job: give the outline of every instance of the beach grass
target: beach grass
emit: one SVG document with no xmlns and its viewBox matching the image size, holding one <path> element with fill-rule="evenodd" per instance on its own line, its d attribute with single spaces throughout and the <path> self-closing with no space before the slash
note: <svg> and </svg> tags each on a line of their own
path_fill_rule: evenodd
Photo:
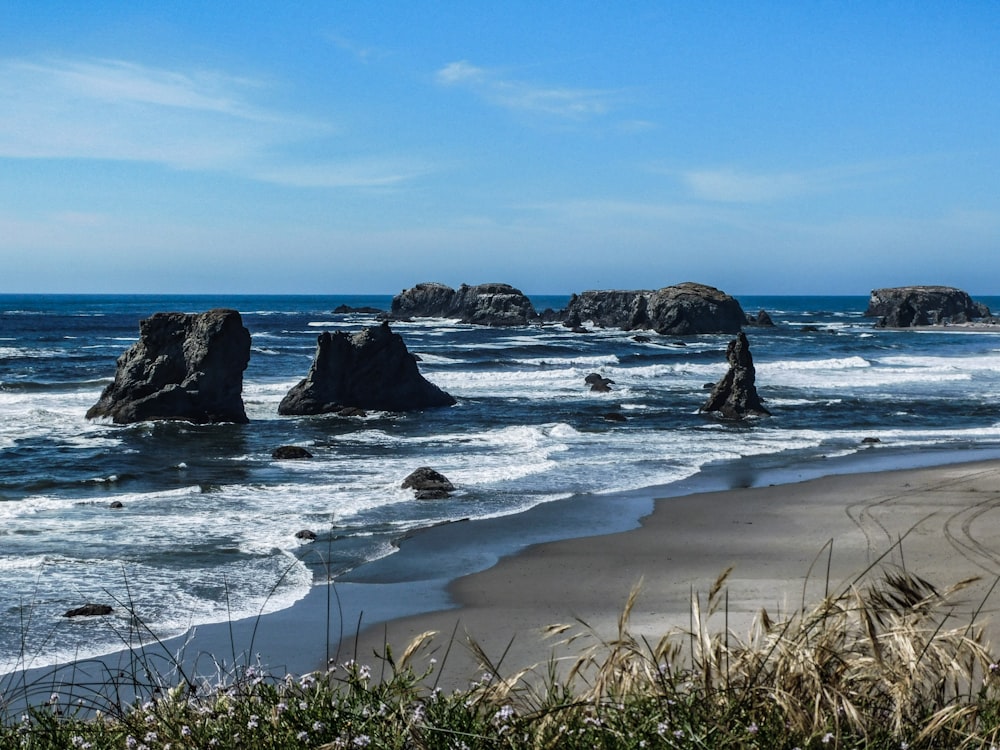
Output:
<svg viewBox="0 0 1000 750">
<path fill-rule="evenodd" d="M 0 748 L 60 749 L 297 748 L 637 748 L 874 748 L 991 748 L 1000 746 L 1000 669 L 990 652 L 978 619 L 983 604 L 963 600 L 970 579 L 942 589 L 903 568 L 873 566 L 817 603 L 784 614 L 760 611 L 744 638 L 729 630 L 727 570 L 702 594 L 692 592 L 689 627 L 670 631 L 654 643 L 631 633 L 629 622 L 638 587 L 626 598 L 615 634 L 602 637 L 583 621 L 550 625 L 545 634 L 572 656 L 512 670 L 490 658 L 475 643 L 447 636 L 440 664 L 429 655 L 442 653 L 435 632 L 423 633 L 397 654 L 388 644 L 379 653 L 331 664 L 327 670 L 299 676 L 270 673 L 261 664 L 247 663 L 219 670 L 210 681 L 159 677 L 141 655 L 135 673 L 147 687 L 125 702 L 112 674 L 107 681 L 37 698 L 44 685 L 19 686 L 37 699 L 16 716 L 6 715 L 0 727 Z M 465 688 L 444 692 L 438 685 L 451 648 L 472 648 L 482 667 Z"/>
</svg>

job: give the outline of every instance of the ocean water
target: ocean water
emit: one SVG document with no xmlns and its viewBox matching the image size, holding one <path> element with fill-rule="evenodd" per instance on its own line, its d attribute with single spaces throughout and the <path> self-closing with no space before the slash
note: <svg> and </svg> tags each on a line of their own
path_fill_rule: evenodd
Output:
<svg viewBox="0 0 1000 750">
<path fill-rule="evenodd" d="M 575 335 L 558 325 L 492 329 L 430 319 L 392 325 L 421 360 L 422 374 L 458 399 L 455 407 L 412 413 L 372 413 L 364 418 L 277 416 L 278 401 L 309 369 L 319 331 L 361 329 L 372 316 L 332 314 L 337 305 L 389 307 L 390 296 L 271 297 L 89 296 L 6 296 L 0 302 L 0 671 L 41 666 L 121 649 L 135 616 L 159 639 L 199 625 L 288 608 L 314 586 L 394 551 L 394 540 L 415 529 L 451 520 L 519 513 L 537 504 L 587 494 L 604 497 L 614 515 L 617 492 L 669 484 L 692 476 L 708 465 L 756 456 L 772 467 L 869 450 L 921 451 L 1000 447 L 1000 334 L 956 327 L 931 331 L 883 331 L 863 316 L 866 297 L 742 297 L 746 312 L 768 309 L 777 327 L 747 330 L 757 369 L 758 388 L 774 416 L 732 425 L 698 413 L 709 384 L 724 374 L 727 336 L 660 337 L 642 343 L 618 329 Z M 159 311 L 199 312 L 219 306 L 238 308 L 252 336 L 252 358 L 243 380 L 249 425 L 144 424 L 119 426 L 83 417 L 115 373 L 115 359 L 137 339 L 139 320 Z M 459 489 L 449 500 L 417 501 L 399 483 L 418 466 L 431 466 L 448 476 Z M 91 600 L 116 606 L 112 617 L 67 621 L 62 612 Z M 309 461 L 275 461 L 270 452 L 284 443 L 306 446 L 315 456 Z M 591 393 L 583 381 L 593 371 L 615 381 L 611 393 Z M 537 309 L 563 307 L 568 297 L 533 297 Z M 317 532 L 315 543 L 296 539 L 300 528 Z M 619 410 L 628 420 L 614 423 L 603 416 Z M 997 311 L 1000 298 L 978 298 Z M 860 443 L 866 436 L 881 440 L 875 448 Z"/>
</svg>

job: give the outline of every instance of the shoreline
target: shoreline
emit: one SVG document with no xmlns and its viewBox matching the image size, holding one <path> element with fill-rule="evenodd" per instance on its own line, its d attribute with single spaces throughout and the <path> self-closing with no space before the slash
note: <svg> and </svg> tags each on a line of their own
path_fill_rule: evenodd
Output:
<svg viewBox="0 0 1000 750">
<path fill-rule="evenodd" d="M 669 503 L 730 493 L 798 486 L 825 477 L 837 477 L 846 485 L 859 482 L 858 477 L 968 466 L 974 461 L 1000 460 L 1000 448 L 909 451 L 875 445 L 852 454 L 787 466 L 788 456 L 758 456 L 706 466 L 695 475 L 669 485 L 606 495 L 582 495 L 536 506 L 522 513 L 487 519 L 454 522 L 423 529 L 401 540 L 395 553 L 355 568 L 329 586 L 319 583 L 291 607 L 255 618 L 195 626 L 184 634 L 146 647 L 141 651 L 167 671 L 177 657 L 185 674 L 197 673 L 206 679 L 237 666 L 260 663 L 273 672 L 300 674 L 324 668 L 328 660 L 340 661 L 373 652 L 386 636 L 414 623 L 450 617 L 453 623 L 465 598 L 464 583 L 516 560 L 534 559 L 540 549 L 561 545 L 602 545 L 599 540 L 639 531 Z M 43 701 L 59 684 L 106 679 L 109 674 L 125 672 L 135 664 L 136 654 L 126 649 L 77 663 L 29 669 L 0 676 L 0 691 L 17 696 L 11 685 L 45 683 Z M 633 581 L 624 581 L 616 593 L 615 609 L 619 609 Z M 401 649 L 407 639 L 391 639 Z"/>
<path fill-rule="evenodd" d="M 500 678 L 527 669 L 543 676 L 554 662 L 576 659 L 586 645 L 615 639 L 620 615 L 634 585 L 641 585 L 628 627 L 631 634 L 653 644 L 668 632 L 690 628 L 692 595 L 703 599 L 717 577 L 729 568 L 724 610 L 710 619 L 709 630 L 747 637 L 756 615 L 765 608 L 772 619 L 819 603 L 828 592 L 843 591 L 872 565 L 871 579 L 887 568 L 907 570 L 930 581 L 941 591 L 974 575 L 980 578 L 964 589 L 952 613 L 957 623 L 967 624 L 976 612 L 994 643 L 1000 633 L 1000 595 L 992 592 L 1000 573 L 1000 542 L 992 542 L 990 531 L 1000 519 L 1000 461 L 995 456 L 984 460 L 869 472 L 834 473 L 800 482 L 700 493 L 657 499 L 654 509 L 635 530 L 541 544 L 502 559 L 497 565 L 452 581 L 447 588 L 457 607 L 391 621 L 365 630 L 347 648 L 368 658 L 383 652 L 386 642 L 399 652 L 423 632 L 434 631 L 437 639 L 421 653 L 425 668 L 447 658 L 434 680 L 447 689 L 463 688 L 485 669 L 467 646 L 469 639 L 497 666 Z M 546 627 L 570 624 L 568 633 L 585 637 L 571 646 L 543 638 Z"/>
</svg>

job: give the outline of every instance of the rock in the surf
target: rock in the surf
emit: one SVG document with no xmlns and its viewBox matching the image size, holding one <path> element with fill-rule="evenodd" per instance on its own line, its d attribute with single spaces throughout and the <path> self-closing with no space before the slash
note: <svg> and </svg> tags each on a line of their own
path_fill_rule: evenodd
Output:
<svg viewBox="0 0 1000 750">
<path fill-rule="evenodd" d="M 401 485 L 402 489 L 414 489 L 416 499 L 441 499 L 449 497 L 451 492 L 455 489 L 451 481 L 441 473 L 429 467 L 419 467 L 404 479 Z"/>
<path fill-rule="evenodd" d="M 619 328 L 625 330 L 648 329 L 667 335 L 687 335 L 707 333 L 737 333 L 747 321 L 746 314 L 736 299 L 713 287 L 690 282 L 686 282 L 652 291 L 645 290 L 635 291 L 610 290 L 606 291 L 588 291 L 572 296 L 564 314 L 566 320 L 591 321 L 597 326 Z"/>
<path fill-rule="evenodd" d="M 525 325 L 538 318 L 530 299 L 519 290 L 508 284 L 492 283 L 473 285 L 462 284 L 457 290 L 440 283 L 428 282 L 419 284 L 396 295 L 391 304 L 391 315 L 396 318 L 423 317 L 437 317 L 458 319 L 465 323 L 498 327 Z"/>
<path fill-rule="evenodd" d="M 727 419 L 740 420 L 750 416 L 765 416 L 770 414 L 761 401 L 755 385 L 755 370 L 748 342 L 745 333 L 741 332 L 727 346 L 726 356 L 729 363 L 729 370 L 715 385 L 706 402 L 699 411 L 718 414 Z"/>
<path fill-rule="evenodd" d="M 875 289 L 871 293 L 866 316 L 879 318 L 875 325 L 884 328 L 900 328 L 980 322 L 992 322 L 990 310 L 986 305 L 976 302 L 964 291 L 948 286 L 908 286 L 903 287 Z"/>
<path fill-rule="evenodd" d="M 140 322 L 140 340 L 119 357 L 114 382 L 106 387 L 97 403 L 87 411 L 87 418 L 109 417 L 116 423 L 124 424 L 152 420 L 178 420 L 199 423 L 233 422 L 244 423 L 248 422 L 242 397 L 243 373 L 249 363 L 251 338 L 237 310 L 215 309 L 201 314 L 157 313 Z"/>
<path fill-rule="evenodd" d="M 604 377 L 598 373 L 592 373 L 587 375 L 584 379 L 585 384 L 589 385 L 592 392 L 609 392 L 612 390 L 610 386 L 615 382 L 612 380 Z"/>
<path fill-rule="evenodd" d="M 289 391 L 279 404 L 279 415 L 308 415 L 343 411 L 347 407 L 391 411 L 405 411 L 453 405 L 456 399 L 422 377 L 413 356 L 407 349 L 402 337 L 391 331 L 387 322 L 379 326 L 365 328 L 353 335 L 343 332 L 325 332 L 319 335 L 315 357 L 307 376 Z"/>
<path fill-rule="evenodd" d="M 88 603 L 83 606 L 66 611 L 62 616 L 68 618 L 90 616 L 102 616 L 110 614 L 114 611 L 111 606 L 103 604 Z"/>
<path fill-rule="evenodd" d="M 272 458 L 279 460 L 300 460 L 313 458 L 313 454 L 304 447 L 292 445 L 286 445 L 276 448 L 272 453 Z"/>
</svg>

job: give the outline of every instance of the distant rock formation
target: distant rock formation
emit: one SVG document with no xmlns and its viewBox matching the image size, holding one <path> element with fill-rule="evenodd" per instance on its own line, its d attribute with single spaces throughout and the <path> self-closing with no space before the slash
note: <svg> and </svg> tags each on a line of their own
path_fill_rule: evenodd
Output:
<svg viewBox="0 0 1000 750">
<path fill-rule="evenodd" d="M 755 315 L 747 314 L 747 325 L 759 327 L 774 327 L 774 321 L 766 310 L 762 309 Z"/>
<path fill-rule="evenodd" d="M 427 317 L 456 318 L 465 323 L 499 327 L 525 325 L 539 317 L 530 300 L 519 290 L 507 284 L 493 283 L 471 286 L 464 284 L 457 290 L 443 284 L 429 282 L 419 284 L 396 295 L 391 303 L 391 313 L 394 318 Z"/>
<path fill-rule="evenodd" d="M 686 282 L 654 291 L 588 291 L 572 296 L 564 314 L 566 320 L 591 321 L 598 326 L 620 328 L 624 330 L 649 329 L 668 335 L 685 335 L 705 333 L 737 333 L 748 320 L 745 313 L 737 300 L 713 287 L 690 282 Z"/>
<path fill-rule="evenodd" d="M 429 467 L 420 467 L 409 474 L 401 484 L 401 488 L 414 490 L 416 499 L 442 499 L 450 497 L 450 493 L 455 489 L 453 483 L 439 472 Z"/>
<path fill-rule="evenodd" d="M 755 370 L 748 342 L 745 333 L 741 332 L 727 346 L 726 356 L 730 366 L 727 372 L 714 387 L 706 402 L 699 411 L 719 414 L 726 419 L 740 420 L 749 416 L 765 416 L 771 414 L 763 405 L 755 387 Z"/>
<path fill-rule="evenodd" d="M 974 322 L 993 322 L 988 306 L 974 302 L 966 292 L 952 287 L 940 286 L 908 286 L 902 287 L 876 289 L 872 291 L 865 316 L 879 318 L 875 325 L 884 328 L 903 328 L 921 326 L 956 324 Z"/>
<path fill-rule="evenodd" d="M 365 328 L 353 335 L 342 332 L 325 332 L 319 335 L 315 357 L 307 376 L 289 391 L 280 403 L 278 410 L 281 415 L 307 415 L 342 411 L 347 407 L 393 411 L 404 411 L 454 405 L 455 399 L 420 375 L 414 356 L 409 353 L 401 336 L 391 331 L 387 322 L 379 326 Z"/>
<path fill-rule="evenodd" d="M 201 314 L 158 313 L 140 322 L 140 340 L 119 357 L 114 382 L 105 388 L 98 401 L 86 414 L 87 418 L 110 417 L 116 423 L 123 424 L 151 420 L 179 420 L 200 423 L 228 422 L 243 423 L 248 422 L 242 397 L 242 375 L 249 362 L 251 338 L 237 310 L 215 309 Z"/>
</svg>

